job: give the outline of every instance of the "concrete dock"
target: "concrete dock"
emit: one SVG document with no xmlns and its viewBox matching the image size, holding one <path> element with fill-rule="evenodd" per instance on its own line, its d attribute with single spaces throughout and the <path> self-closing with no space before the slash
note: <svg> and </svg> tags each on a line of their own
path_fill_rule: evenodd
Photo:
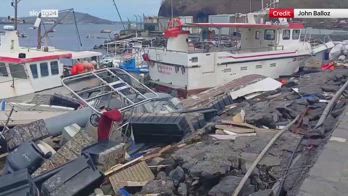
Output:
<svg viewBox="0 0 348 196">
<path fill-rule="evenodd" d="M 311 169 L 309 175 L 305 180 L 302 185 L 298 194 L 300 196 L 343 196 L 348 194 L 348 107 L 342 114 L 336 128 L 327 144 L 325 145 L 323 150 L 314 166 Z"/>
</svg>

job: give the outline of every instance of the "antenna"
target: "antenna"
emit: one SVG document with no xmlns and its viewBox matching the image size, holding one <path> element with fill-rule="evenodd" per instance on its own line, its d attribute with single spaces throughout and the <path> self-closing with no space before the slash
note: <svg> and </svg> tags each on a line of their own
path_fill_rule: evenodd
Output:
<svg viewBox="0 0 348 196">
<path fill-rule="evenodd" d="M 261 0 L 261 10 L 264 10 L 264 0 Z"/>
<path fill-rule="evenodd" d="M 173 1 L 172 0 L 170 1 L 171 3 L 171 18 L 172 20 L 174 16 L 173 15 Z"/>
</svg>

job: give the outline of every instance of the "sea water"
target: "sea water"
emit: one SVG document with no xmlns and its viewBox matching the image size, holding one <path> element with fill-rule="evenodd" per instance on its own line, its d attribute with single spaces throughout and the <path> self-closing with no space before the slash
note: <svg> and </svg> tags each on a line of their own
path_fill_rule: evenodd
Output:
<svg viewBox="0 0 348 196">
<path fill-rule="evenodd" d="M 112 38 L 114 33 L 118 33 L 123 27 L 119 24 L 115 24 L 111 25 L 105 24 L 79 24 L 78 27 L 81 39 L 82 45 L 81 47 L 80 45 L 76 29 L 74 24 L 59 24 L 54 28 L 56 32 L 49 33 L 48 42 L 48 46 L 52 46 L 59 49 L 76 51 L 81 50 L 93 50 L 94 45 L 99 45 Z M 37 47 L 37 30 L 33 29 L 33 24 L 19 24 L 18 30 L 22 34 L 24 34 L 28 37 L 20 38 L 20 45 L 27 47 Z M 49 30 L 53 25 L 45 25 L 42 28 L 42 35 L 44 34 L 45 30 Z M 106 33 L 100 33 L 104 29 L 108 29 L 114 31 L 110 34 Z M 3 26 L 5 25 L 0 25 L 0 31 L 3 31 Z M 42 45 L 45 46 L 45 40 L 43 39 Z"/>
</svg>

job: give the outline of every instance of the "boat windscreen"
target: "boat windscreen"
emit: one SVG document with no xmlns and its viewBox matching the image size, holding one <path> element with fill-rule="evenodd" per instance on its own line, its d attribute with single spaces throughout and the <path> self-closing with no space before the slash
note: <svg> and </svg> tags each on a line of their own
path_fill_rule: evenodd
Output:
<svg viewBox="0 0 348 196">
<path fill-rule="evenodd" d="M 13 78 L 26 79 L 28 78 L 23 65 L 19 64 L 9 64 L 10 71 L 11 75 Z"/>
<path fill-rule="evenodd" d="M 8 77 L 9 76 L 8 73 L 6 66 L 6 64 L 5 63 L 1 63 L 0 61 L 0 77 Z"/>
</svg>

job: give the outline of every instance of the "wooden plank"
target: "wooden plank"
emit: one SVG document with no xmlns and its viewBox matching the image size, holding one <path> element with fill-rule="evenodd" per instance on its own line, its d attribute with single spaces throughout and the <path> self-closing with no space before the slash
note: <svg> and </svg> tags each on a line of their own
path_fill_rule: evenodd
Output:
<svg viewBox="0 0 348 196">
<path fill-rule="evenodd" d="M 213 135 L 208 135 L 211 137 L 218 140 L 234 140 L 238 137 L 237 136 L 229 135 L 221 135 L 211 134 Z"/>
<path fill-rule="evenodd" d="M 229 125 L 216 125 L 215 127 L 218 129 L 220 129 L 232 132 L 241 134 L 246 133 L 255 133 L 255 129 L 247 128 L 238 127 Z"/>
<path fill-rule="evenodd" d="M 222 120 L 221 123 L 224 124 L 232 125 L 236 126 L 249 128 L 252 129 L 258 129 L 258 127 L 252 125 L 247 123 L 242 123 L 226 120 Z"/>
</svg>

